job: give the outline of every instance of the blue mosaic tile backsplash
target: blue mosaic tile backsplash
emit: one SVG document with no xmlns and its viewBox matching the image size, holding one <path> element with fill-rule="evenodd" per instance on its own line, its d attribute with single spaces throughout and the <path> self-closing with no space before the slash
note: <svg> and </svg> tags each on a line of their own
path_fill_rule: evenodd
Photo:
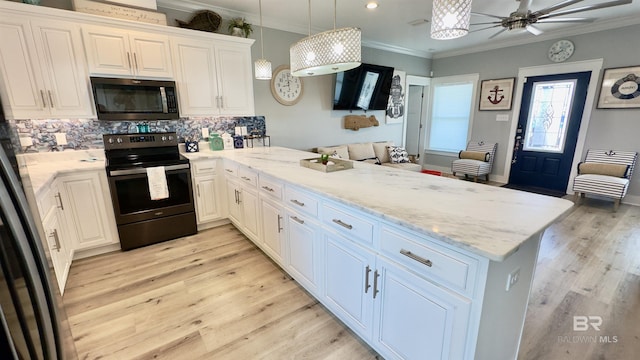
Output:
<svg viewBox="0 0 640 360">
<path fill-rule="evenodd" d="M 50 119 L 46 120 L 12 120 L 8 121 L 14 131 L 10 136 L 17 153 L 58 151 L 71 150 L 104 149 L 102 138 L 102 134 L 127 133 L 138 133 L 137 126 L 140 122 L 101 121 L 93 119 Z M 178 120 L 162 120 L 145 122 L 149 127 L 149 132 L 176 132 L 181 142 L 187 141 L 202 141 L 202 128 L 208 128 L 210 133 L 216 132 L 220 134 L 226 132 L 234 136 L 236 126 L 246 126 L 249 134 L 267 135 L 264 115 L 254 117 L 214 117 L 182 118 Z M 55 138 L 55 133 L 66 133 L 67 145 L 57 145 Z"/>
</svg>

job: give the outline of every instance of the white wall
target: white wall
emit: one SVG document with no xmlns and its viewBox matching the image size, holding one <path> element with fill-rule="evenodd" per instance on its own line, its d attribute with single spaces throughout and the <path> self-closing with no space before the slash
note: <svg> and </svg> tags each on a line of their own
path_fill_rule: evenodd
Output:
<svg viewBox="0 0 640 360">
<path fill-rule="evenodd" d="M 550 40 L 472 54 L 436 59 L 432 63 L 434 77 L 438 77 L 468 73 L 480 73 L 480 80 L 511 77 L 517 77 L 518 68 L 551 64 L 547 57 L 547 50 L 555 40 Z M 574 54 L 567 62 L 604 58 L 603 69 L 638 65 L 638 38 L 640 38 L 640 24 L 618 29 L 567 37 L 575 43 L 576 49 Z M 583 154 L 575 154 L 583 159 L 588 149 L 597 148 L 640 151 L 640 109 L 596 109 L 594 104 Z M 505 175 L 505 159 L 510 149 L 506 149 L 510 136 L 511 121 L 518 115 L 511 112 L 481 111 L 476 110 L 472 132 L 472 139 L 499 143 L 493 173 L 497 175 Z M 453 157 L 425 154 L 425 163 L 436 166 L 449 167 Z M 640 175 L 636 173 L 629 188 L 628 199 L 633 202 L 640 200 Z M 497 113 L 509 113 L 510 122 L 497 122 L 495 118 Z"/>
</svg>

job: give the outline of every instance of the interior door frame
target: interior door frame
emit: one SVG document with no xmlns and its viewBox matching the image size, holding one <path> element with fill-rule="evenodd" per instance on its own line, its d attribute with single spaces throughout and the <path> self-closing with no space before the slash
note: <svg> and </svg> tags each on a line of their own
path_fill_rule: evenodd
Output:
<svg viewBox="0 0 640 360">
<path fill-rule="evenodd" d="M 587 95 L 585 102 L 574 155 L 566 191 L 567 194 L 577 173 L 577 165 L 581 160 L 595 98 L 598 92 L 599 81 L 603 63 L 603 58 L 598 59 L 565 63 L 519 68 L 515 94 L 513 99 L 517 99 L 514 103 L 506 157 L 504 167 L 505 171 L 504 178 L 509 179 L 510 175 L 515 137 L 522 100 L 524 85 L 528 77 L 591 71 L 591 75 Z"/>
<path fill-rule="evenodd" d="M 405 93 L 405 114 L 408 114 L 409 99 L 408 93 L 411 85 L 422 86 L 423 90 L 422 107 L 420 116 L 422 124 L 424 125 L 426 121 L 427 110 L 429 105 L 430 93 L 431 78 L 422 76 L 408 75 L 406 76 Z M 426 130 L 426 126 L 423 126 L 422 131 L 422 140 L 419 145 L 420 163 L 421 165 L 424 158 L 424 148 L 425 139 L 424 134 Z M 406 115 L 403 122 L 402 139 L 402 146 L 406 147 L 407 123 Z"/>
</svg>

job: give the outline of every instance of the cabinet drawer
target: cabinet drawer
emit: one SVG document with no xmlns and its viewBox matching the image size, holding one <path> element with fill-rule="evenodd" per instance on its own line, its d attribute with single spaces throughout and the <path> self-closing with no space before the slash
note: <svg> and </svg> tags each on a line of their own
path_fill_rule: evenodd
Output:
<svg viewBox="0 0 640 360">
<path fill-rule="evenodd" d="M 470 293 L 477 266 L 477 260 L 452 250 L 429 243 L 427 238 L 422 238 L 388 227 L 382 227 L 380 242 L 381 253 L 423 276 L 464 293 Z"/>
<path fill-rule="evenodd" d="M 191 163 L 193 168 L 193 172 L 195 176 L 215 174 L 217 164 L 217 160 L 202 160 L 196 161 Z"/>
<path fill-rule="evenodd" d="M 318 215 L 318 210 L 319 202 L 316 198 L 311 195 L 307 194 L 289 186 L 287 186 L 285 190 L 285 199 L 286 205 L 293 209 L 297 211 L 301 211 L 312 216 L 317 217 Z"/>
<path fill-rule="evenodd" d="M 238 167 L 237 175 L 239 179 L 240 179 L 242 184 L 247 185 L 251 185 L 249 186 L 256 187 L 257 185 L 257 179 L 258 177 L 256 172 L 250 169 L 243 167 Z"/>
<path fill-rule="evenodd" d="M 331 228 L 345 234 L 350 238 L 354 238 L 367 244 L 373 244 L 374 222 L 364 218 L 353 214 L 353 210 L 347 209 L 349 208 L 335 207 L 324 203 L 323 210 L 323 222 Z"/>
<path fill-rule="evenodd" d="M 273 179 L 267 177 L 261 174 L 258 180 L 260 191 L 262 194 L 266 194 L 270 196 L 279 200 L 282 200 L 283 185 L 279 182 Z"/>
<path fill-rule="evenodd" d="M 230 175 L 231 176 L 236 177 L 238 173 L 238 165 L 235 163 L 228 161 L 224 161 L 224 171 L 226 175 Z"/>
</svg>

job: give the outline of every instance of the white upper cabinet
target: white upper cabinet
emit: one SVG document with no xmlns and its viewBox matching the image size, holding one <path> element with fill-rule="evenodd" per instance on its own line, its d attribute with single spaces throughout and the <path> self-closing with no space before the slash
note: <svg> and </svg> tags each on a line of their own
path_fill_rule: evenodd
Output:
<svg viewBox="0 0 640 360">
<path fill-rule="evenodd" d="M 32 119 L 56 117 L 91 117 L 94 113 L 90 97 L 89 87 L 79 26 L 71 22 L 46 19 L 11 14 L 11 16 L 3 16 L 0 23 L 0 75 L 2 79 L 0 89 L 6 117 L 14 119 Z"/>
<path fill-rule="evenodd" d="M 255 114 L 254 106 L 253 85 L 251 62 L 250 43 L 236 43 L 228 41 L 189 37 L 175 36 L 170 40 L 175 63 L 176 82 L 179 90 L 180 110 L 181 115 L 188 116 L 229 115 L 246 115 L 251 116 Z"/>
<path fill-rule="evenodd" d="M 173 78 L 173 71 L 168 36 L 154 33 L 148 33 L 111 27 L 87 25 L 82 25 L 82 32 L 90 73 L 94 75 L 108 75 L 165 78 Z"/>
</svg>

